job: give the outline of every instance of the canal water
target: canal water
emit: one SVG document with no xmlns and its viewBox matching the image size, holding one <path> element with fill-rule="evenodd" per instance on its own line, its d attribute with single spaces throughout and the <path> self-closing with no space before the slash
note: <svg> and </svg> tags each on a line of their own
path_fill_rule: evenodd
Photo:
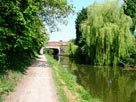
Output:
<svg viewBox="0 0 136 102">
<path fill-rule="evenodd" d="M 97 98 L 102 101 L 99 102 L 136 102 L 136 71 L 134 70 L 124 70 L 123 68 L 115 67 L 97 67 L 89 65 L 80 64 L 76 64 L 68 59 L 68 57 L 61 57 L 60 56 L 59 61 L 63 66 L 65 68 L 70 72 L 71 72 L 76 79 L 78 84 L 79 84 L 85 88 L 94 98 Z"/>
</svg>

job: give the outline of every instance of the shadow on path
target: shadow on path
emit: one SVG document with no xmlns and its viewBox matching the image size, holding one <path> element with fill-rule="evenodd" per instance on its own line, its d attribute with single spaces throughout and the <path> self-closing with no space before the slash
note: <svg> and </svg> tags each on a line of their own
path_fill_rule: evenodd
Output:
<svg viewBox="0 0 136 102">
<path fill-rule="evenodd" d="M 22 78 L 20 82 L 18 84 L 14 92 L 10 93 L 9 96 L 7 96 L 4 102 L 59 102 L 56 100 L 58 100 L 55 87 L 54 82 L 52 78 L 51 68 L 50 67 L 47 61 L 47 60 L 44 55 L 40 55 L 38 59 L 29 67 L 25 74 Z"/>
</svg>

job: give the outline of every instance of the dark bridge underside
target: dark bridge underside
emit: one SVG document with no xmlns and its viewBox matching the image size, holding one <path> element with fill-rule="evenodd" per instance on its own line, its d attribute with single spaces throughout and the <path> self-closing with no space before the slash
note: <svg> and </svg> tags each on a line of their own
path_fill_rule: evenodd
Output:
<svg viewBox="0 0 136 102">
<path fill-rule="evenodd" d="M 52 49 L 53 51 L 53 55 L 58 55 L 59 54 L 59 50 L 57 49 Z"/>
</svg>

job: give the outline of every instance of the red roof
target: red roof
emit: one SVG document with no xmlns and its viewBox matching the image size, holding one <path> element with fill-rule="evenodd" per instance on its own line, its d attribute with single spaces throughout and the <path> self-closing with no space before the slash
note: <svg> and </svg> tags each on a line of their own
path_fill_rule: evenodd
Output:
<svg viewBox="0 0 136 102">
<path fill-rule="evenodd" d="M 55 46 L 67 45 L 67 42 L 59 41 L 61 42 L 48 42 L 48 45 L 57 45 Z"/>
</svg>

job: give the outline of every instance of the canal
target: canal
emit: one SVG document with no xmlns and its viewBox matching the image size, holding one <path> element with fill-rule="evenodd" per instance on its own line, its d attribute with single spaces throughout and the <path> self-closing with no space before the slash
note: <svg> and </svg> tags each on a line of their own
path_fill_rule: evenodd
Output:
<svg viewBox="0 0 136 102">
<path fill-rule="evenodd" d="M 68 57 L 59 57 L 59 60 L 58 60 L 64 67 L 65 68 L 70 72 L 71 72 L 76 79 L 78 84 L 79 84 L 85 88 L 94 98 L 97 98 L 101 100 L 101 102 L 136 102 L 136 71 L 134 70 L 124 70 L 123 68 L 115 67 L 98 67 L 89 65 L 79 64 L 75 64 L 74 61 L 70 61 Z"/>
</svg>

